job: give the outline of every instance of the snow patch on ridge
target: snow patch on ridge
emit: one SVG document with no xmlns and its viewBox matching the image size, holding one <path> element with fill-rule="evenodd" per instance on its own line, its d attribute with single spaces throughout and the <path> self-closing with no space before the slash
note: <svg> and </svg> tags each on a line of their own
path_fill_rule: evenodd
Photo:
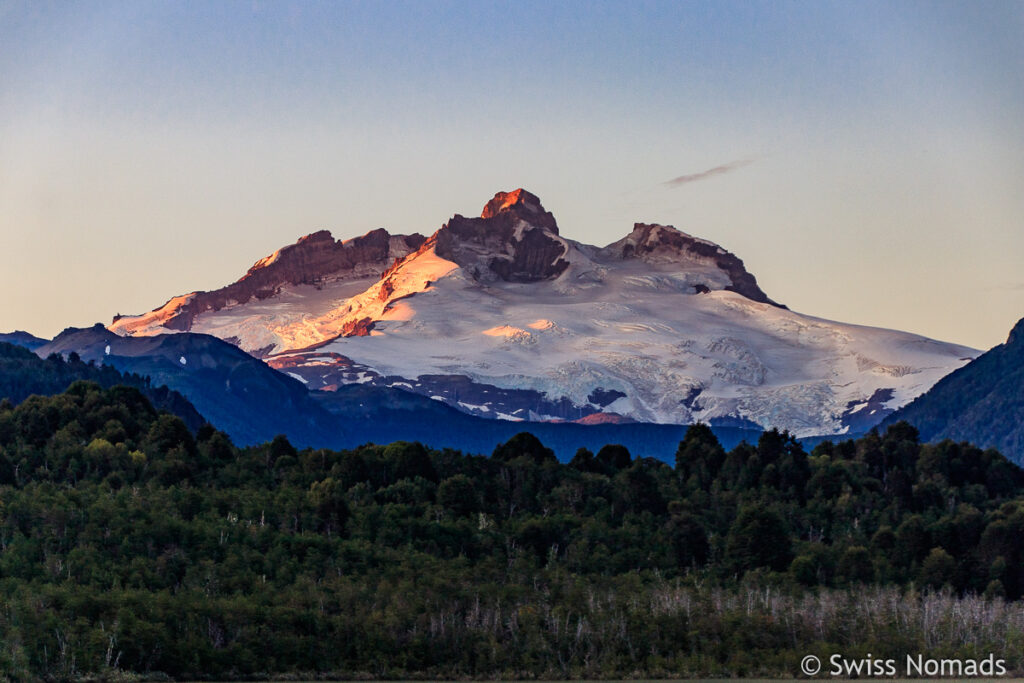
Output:
<svg viewBox="0 0 1024 683">
<path fill-rule="evenodd" d="M 274 328 L 272 332 L 285 349 L 305 348 L 317 344 L 326 339 L 347 335 L 351 325 L 363 320 L 400 322 L 411 319 L 415 313 L 415 307 L 406 302 L 396 307 L 396 301 L 427 291 L 432 283 L 457 269 L 457 264 L 437 256 L 432 248 L 409 256 L 384 277 L 364 291 L 341 303 L 335 308 L 317 317 L 305 317 L 295 322 Z"/>
<path fill-rule="evenodd" d="M 258 260 L 249 271 L 267 267 L 278 261 L 280 258 L 282 250 L 280 248 L 271 254 Z"/>
<path fill-rule="evenodd" d="M 526 330 L 508 325 L 501 325 L 483 331 L 482 334 L 493 337 L 502 337 L 510 340 L 523 341 L 532 339 L 532 335 Z"/>
<path fill-rule="evenodd" d="M 138 316 L 125 316 L 115 319 L 108 329 L 122 336 L 148 336 L 166 333 L 175 333 L 181 331 L 164 327 L 164 324 L 197 296 L 197 291 L 188 294 L 172 298 L 162 306 L 148 313 Z"/>
</svg>

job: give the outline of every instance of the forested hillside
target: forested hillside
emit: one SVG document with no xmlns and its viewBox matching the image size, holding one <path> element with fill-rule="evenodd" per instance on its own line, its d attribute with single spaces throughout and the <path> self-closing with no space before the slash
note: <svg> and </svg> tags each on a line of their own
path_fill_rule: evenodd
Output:
<svg viewBox="0 0 1024 683">
<path fill-rule="evenodd" d="M 1019 463 L 1024 462 L 1024 319 L 1020 319 L 1010 333 L 1006 342 L 993 348 L 970 363 L 941 379 L 933 388 L 890 416 L 883 424 L 890 424 L 896 421 L 907 421 L 919 428 L 923 441 L 938 441 L 944 439 L 965 440 L 997 448 L 1008 457 Z"/>
<path fill-rule="evenodd" d="M 181 417 L 193 432 L 206 422 L 190 402 L 179 393 L 164 386 L 153 386 L 151 380 L 147 377 L 132 373 L 124 373 L 111 366 L 83 362 L 77 354 L 70 354 L 68 360 L 54 353 L 45 359 L 41 359 L 29 349 L 15 344 L 0 341 L 0 400 L 6 399 L 16 404 L 33 395 L 51 395 L 63 392 L 74 381 L 87 380 L 105 387 L 120 385 L 131 386 L 141 391 L 153 405 Z"/>
<path fill-rule="evenodd" d="M 178 417 L 156 411 L 137 389 L 76 382 L 65 394 L 0 407 L 0 669 L 14 680 L 64 680 L 122 672 L 190 679 L 288 675 L 364 677 L 581 677 L 794 674 L 801 654 L 834 650 L 897 655 L 916 650 L 981 655 L 1024 638 L 1024 612 L 1017 601 L 1024 591 L 1024 473 L 996 452 L 950 442 L 923 446 L 905 423 L 854 442 L 820 444 L 810 455 L 789 435 L 773 431 L 726 452 L 703 425 L 691 428 L 675 454 L 675 467 L 612 445 L 562 464 L 529 433 L 515 436 L 486 457 L 401 442 L 340 451 L 294 449 L 285 438 L 239 450 L 220 432 L 206 425 L 194 435 Z M 1021 667 L 1019 648 L 1005 654 L 1012 669 Z"/>
</svg>

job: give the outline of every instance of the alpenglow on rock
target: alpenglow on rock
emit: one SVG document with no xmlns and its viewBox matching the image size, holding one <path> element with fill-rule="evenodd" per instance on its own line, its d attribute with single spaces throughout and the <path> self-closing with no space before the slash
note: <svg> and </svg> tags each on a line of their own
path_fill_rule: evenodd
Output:
<svg viewBox="0 0 1024 683">
<path fill-rule="evenodd" d="M 121 335 L 146 335 L 186 330 L 219 336 L 299 379 L 311 390 L 330 391 L 351 383 L 405 388 L 478 416 L 516 420 L 640 421 L 685 424 L 700 420 L 721 426 L 780 427 L 801 435 L 850 433 L 864 430 L 979 354 L 975 350 L 902 332 L 833 322 L 792 312 L 766 295 L 738 257 L 718 245 L 664 225 L 637 223 L 626 237 L 602 248 L 565 238 L 537 196 L 521 189 L 495 195 L 477 219 L 456 215 L 429 237 L 393 235 L 381 230 L 338 243 L 326 232 L 314 233 L 260 261 L 239 281 L 215 292 L 198 292 L 176 298 L 146 315 L 118 317 L 109 328 Z"/>
</svg>

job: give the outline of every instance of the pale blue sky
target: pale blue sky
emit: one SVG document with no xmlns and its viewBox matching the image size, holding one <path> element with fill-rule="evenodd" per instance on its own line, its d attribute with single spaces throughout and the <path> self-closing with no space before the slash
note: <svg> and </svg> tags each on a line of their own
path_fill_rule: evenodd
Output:
<svg viewBox="0 0 1024 683">
<path fill-rule="evenodd" d="M 322 227 L 347 238 L 375 228 L 430 233 L 455 212 L 474 215 L 494 192 L 522 186 L 540 195 L 567 237 L 605 245 L 630 231 L 633 221 L 659 221 L 719 243 L 742 257 L 769 295 L 799 311 L 842 321 L 898 328 L 985 348 L 1001 342 L 1024 307 L 1024 3 L 978 2 L 672 2 L 660 3 L 300 2 L 0 2 L 0 288 L 0 330 L 23 328 L 41 335 L 156 307 L 175 294 L 227 285 L 264 254 Z M 749 159 L 729 172 L 672 187 L 664 181 Z"/>
</svg>

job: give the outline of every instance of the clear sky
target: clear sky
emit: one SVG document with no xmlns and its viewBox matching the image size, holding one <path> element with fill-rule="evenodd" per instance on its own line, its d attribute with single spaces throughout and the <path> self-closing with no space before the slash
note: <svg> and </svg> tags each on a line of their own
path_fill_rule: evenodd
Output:
<svg viewBox="0 0 1024 683">
<path fill-rule="evenodd" d="M 841 321 L 903 329 L 984 349 L 1003 341 L 1024 308 L 1024 2 L 913 2 L 428 2 L 0 2 L 0 332 L 23 328 L 40 336 L 154 308 L 174 295 L 231 283 L 262 256 L 319 228 L 347 238 L 375 228 L 430 234 L 455 212 L 473 216 L 496 191 L 524 187 L 539 195 L 568 238 L 603 245 L 625 235 L 636 221 L 667 223 L 720 244 L 742 258 L 768 295 L 801 312 Z"/>
</svg>

